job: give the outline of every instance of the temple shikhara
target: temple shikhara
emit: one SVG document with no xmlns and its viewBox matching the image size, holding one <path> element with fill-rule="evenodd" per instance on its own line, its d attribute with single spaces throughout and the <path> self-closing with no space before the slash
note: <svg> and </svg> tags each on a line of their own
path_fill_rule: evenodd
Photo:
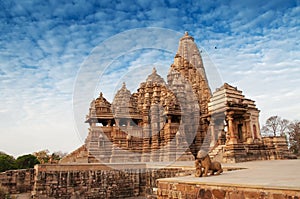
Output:
<svg viewBox="0 0 300 199">
<path fill-rule="evenodd" d="M 132 93 L 126 88 L 126 81 L 117 92 L 112 102 L 106 101 L 105 94 L 100 93 L 98 98 L 91 101 L 89 111 L 85 122 L 89 124 L 88 135 L 83 146 L 74 151 L 61 160 L 61 163 L 106 163 L 129 162 L 187 161 L 194 160 L 197 153 L 200 149 L 207 151 L 212 158 L 224 162 L 236 162 L 263 159 L 281 159 L 288 155 L 286 140 L 282 137 L 266 138 L 261 138 L 259 119 L 259 111 L 254 101 L 245 97 L 242 92 L 235 87 L 225 83 L 211 93 L 202 58 L 193 37 L 186 33 L 179 41 L 178 50 L 170 67 L 165 81 L 154 67 L 151 74 L 140 85 L 136 92 Z"/>
</svg>

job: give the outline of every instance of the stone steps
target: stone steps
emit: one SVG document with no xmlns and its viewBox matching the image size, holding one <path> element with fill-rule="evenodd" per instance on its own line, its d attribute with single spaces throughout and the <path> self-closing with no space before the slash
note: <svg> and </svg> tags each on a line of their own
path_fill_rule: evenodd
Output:
<svg viewBox="0 0 300 199">
<path fill-rule="evenodd" d="M 217 154 L 218 155 L 222 152 L 224 147 L 226 146 L 224 145 L 219 145 L 211 151 L 210 150 L 209 155 L 212 160 L 216 158 Z"/>
</svg>

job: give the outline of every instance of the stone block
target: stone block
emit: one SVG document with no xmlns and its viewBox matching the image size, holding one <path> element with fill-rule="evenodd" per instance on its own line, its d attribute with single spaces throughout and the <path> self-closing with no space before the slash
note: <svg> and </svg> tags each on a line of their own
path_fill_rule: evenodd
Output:
<svg viewBox="0 0 300 199">
<path fill-rule="evenodd" d="M 221 189 L 213 189 L 212 192 L 213 196 L 217 199 L 224 199 L 226 194 L 226 191 Z"/>
</svg>

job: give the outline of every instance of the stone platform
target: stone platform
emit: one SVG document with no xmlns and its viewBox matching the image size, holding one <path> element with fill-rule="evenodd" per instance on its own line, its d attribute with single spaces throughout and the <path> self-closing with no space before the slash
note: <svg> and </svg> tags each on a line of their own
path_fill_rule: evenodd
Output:
<svg viewBox="0 0 300 199">
<path fill-rule="evenodd" d="M 193 176 L 159 179 L 158 184 L 157 195 L 159 199 L 170 198 L 219 198 L 217 199 L 226 198 L 259 198 L 276 199 L 287 198 L 296 199 L 300 198 L 300 171 L 299 173 L 300 160 L 274 160 L 270 161 L 258 161 L 230 164 L 223 164 L 225 172 L 218 176 L 214 176 L 198 178 Z"/>
</svg>

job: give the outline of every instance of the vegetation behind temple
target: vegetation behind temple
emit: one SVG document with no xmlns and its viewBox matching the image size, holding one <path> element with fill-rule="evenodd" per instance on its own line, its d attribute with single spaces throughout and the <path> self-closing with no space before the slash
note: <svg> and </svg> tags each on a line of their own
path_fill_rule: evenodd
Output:
<svg viewBox="0 0 300 199">
<path fill-rule="evenodd" d="M 263 136 L 265 137 L 282 136 L 286 136 L 288 141 L 289 149 L 291 152 L 297 155 L 300 155 L 300 121 L 296 120 L 294 121 L 290 121 L 286 119 L 284 119 L 278 116 L 270 116 L 266 121 L 261 130 Z"/>
<path fill-rule="evenodd" d="M 24 169 L 33 168 L 35 164 L 46 163 L 58 163 L 58 162 L 65 154 L 66 153 L 59 152 L 55 152 L 51 154 L 48 150 L 44 150 L 36 152 L 32 154 L 28 154 L 20 156 L 15 159 L 13 156 L 0 152 L 0 172 L 6 171 L 7 170 L 20 169 Z"/>
</svg>

